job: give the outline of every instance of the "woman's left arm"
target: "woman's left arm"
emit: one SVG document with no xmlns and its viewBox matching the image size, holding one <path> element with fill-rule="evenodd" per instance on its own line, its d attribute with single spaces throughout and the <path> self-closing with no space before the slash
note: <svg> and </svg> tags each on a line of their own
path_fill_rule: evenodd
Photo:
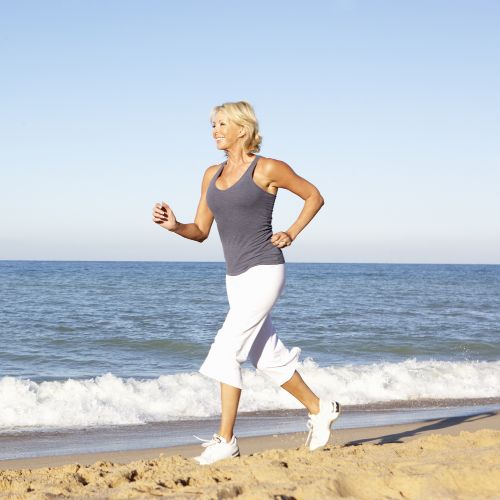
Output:
<svg viewBox="0 0 500 500">
<path fill-rule="evenodd" d="M 274 245 L 280 247 L 289 246 L 297 236 L 313 218 L 324 204 L 324 199 L 317 188 L 310 182 L 296 174 L 288 164 L 282 161 L 271 159 L 267 159 L 266 163 L 265 174 L 271 181 L 269 185 L 274 187 L 287 189 L 297 195 L 304 200 L 304 205 L 297 219 L 286 232 L 279 232 L 274 234 L 271 240 Z"/>
</svg>

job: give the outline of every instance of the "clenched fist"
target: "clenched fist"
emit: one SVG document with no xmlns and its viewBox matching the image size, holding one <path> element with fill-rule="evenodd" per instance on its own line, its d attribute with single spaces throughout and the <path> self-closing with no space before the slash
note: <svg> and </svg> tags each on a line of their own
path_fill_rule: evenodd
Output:
<svg viewBox="0 0 500 500">
<path fill-rule="evenodd" d="M 275 233 L 272 237 L 270 241 L 274 244 L 272 245 L 279 247 L 277 248 L 281 248 L 286 246 L 290 246 L 293 240 L 292 239 L 289 234 L 283 231 Z"/>
<path fill-rule="evenodd" d="M 154 205 L 152 214 L 153 216 L 153 222 L 170 231 L 171 231 L 177 227 L 178 223 L 174 214 L 169 205 L 164 202 L 160 203 L 157 203 Z"/>
</svg>

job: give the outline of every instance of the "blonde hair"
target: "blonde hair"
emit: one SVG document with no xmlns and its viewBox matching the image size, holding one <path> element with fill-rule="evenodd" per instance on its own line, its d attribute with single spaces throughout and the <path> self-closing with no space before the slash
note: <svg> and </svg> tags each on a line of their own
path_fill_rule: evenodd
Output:
<svg viewBox="0 0 500 500">
<path fill-rule="evenodd" d="M 262 141 L 262 137 L 259 132 L 259 125 L 253 108 L 251 104 L 245 101 L 240 101 L 236 102 L 227 102 L 214 107 L 210 115 L 210 120 L 212 124 L 217 112 L 221 111 L 225 113 L 229 120 L 239 126 L 242 126 L 246 131 L 246 137 L 244 147 L 248 152 L 256 153 L 260 151 L 260 146 Z"/>
</svg>

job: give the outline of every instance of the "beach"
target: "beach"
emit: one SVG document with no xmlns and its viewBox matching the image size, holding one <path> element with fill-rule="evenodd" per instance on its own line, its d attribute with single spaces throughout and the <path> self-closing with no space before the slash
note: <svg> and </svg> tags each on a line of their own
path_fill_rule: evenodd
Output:
<svg viewBox="0 0 500 500">
<path fill-rule="evenodd" d="M 187 499 L 196 498 L 286 499 L 337 498 L 500 498 L 500 411 L 479 411 L 475 414 L 387 426 L 333 430 L 330 444 L 323 450 L 310 452 L 303 446 L 306 432 L 240 438 L 241 458 L 223 460 L 209 466 L 200 466 L 191 459 L 201 451 L 198 445 L 111 452 L 104 452 L 0 461 L 0 498 L 141 498 L 166 497 Z"/>
</svg>

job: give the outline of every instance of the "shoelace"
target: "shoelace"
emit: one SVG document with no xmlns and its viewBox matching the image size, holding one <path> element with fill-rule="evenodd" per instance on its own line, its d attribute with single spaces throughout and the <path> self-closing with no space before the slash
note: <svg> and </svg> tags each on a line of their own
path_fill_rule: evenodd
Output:
<svg viewBox="0 0 500 500">
<path fill-rule="evenodd" d="M 208 447 L 216 444 L 221 443 L 221 439 L 216 435 L 214 433 L 214 436 L 210 439 L 203 439 L 195 435 L 192 436 L 194 437 L 202 442 L 201 446 L 204 447 Z"/>
<path fill-rule="evenodd" d="M 307 435 L 306 441 L 304 446 L 307 446 L 311 437 L 313 432 L 313 428 L 314 424 L 313 423 L 313 419 L 311 415 L 310 416 L 306 424 L 306 425 L 309 430 L 308 437 Z"/>
</svg>

